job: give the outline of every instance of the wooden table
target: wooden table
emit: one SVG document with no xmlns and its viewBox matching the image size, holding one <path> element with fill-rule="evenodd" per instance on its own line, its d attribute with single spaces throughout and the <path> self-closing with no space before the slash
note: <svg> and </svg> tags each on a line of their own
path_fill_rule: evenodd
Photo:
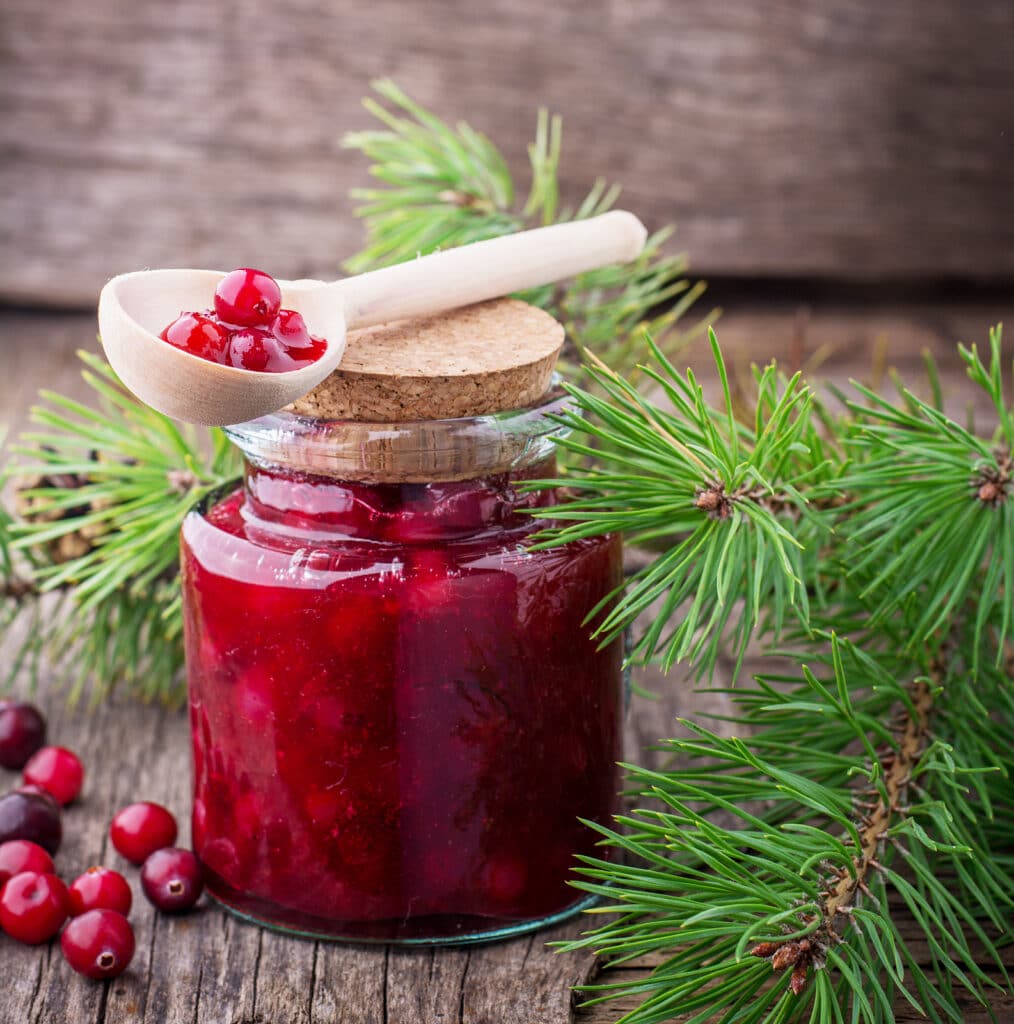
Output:
<svg viewBox="0 0 1014 1024">
<path fill-rule="evenodd" d="M 545 941 L 576 935 L 585 923 L 579 920 L 512 942 L 469 949 L 415 950 L 340 946 L 292 939 L 243 924 L 209 905 L 181 919 L 155 915 L 135 886 L 136 958 L 128 974 L 105 986 L 73 975 L 55 946 L 29 950 L 1 937 L 0 1023 L 5 1024 L 117 1024 L 134 1021 L 163 1024 L 519 1024 L 608 1024 L 633 1005 L 627 1001 L 576 1011 L 570 987 L 593 976 L 597 968 L 592 956 L 548 952 Z M 970 394 L 952 350 L 954 340 L 984 340 L 986 325 L 1005 316 L 1014 327 L 1014 301 L 996 304 L 879 304 L 860 312 L 848 306 L 816 304 L 809 314 L 790 304 L 768 304 L 724 317 L 718 332 L 735 364 L 776 356 L 791 363 L 824 358 L 820 372 L 841 380 L 852 374 L 866 378 L 887 360 L 916 376 L 920 347 L 927 346 L 942 359 L 950 401 L 959 409 Z M 185 819 L 189 801 L 189 753 L 186 717 L 118 698 L 92 712 L 65 710 L 53 679 L 35 696 L 50 718 L 50 737 L 79 751 L 88 771 L 84 799 L 65 814 L 65 841 L 57 866 L 69 878 L 96 862 L 125 868 L 108 843 L 106 828 L 113 811 L 132 799 L 163 801 Z M 93 318 L 9 312 L 0 316 L 0 423 L 17 430 L 38 386 L 84 395 L 72 349 L 94 344 Z M 723 699 L 713 694 L 694 694 L 676 676 L 646 681 L 660 696 L 656 701 L 635 700 L 626 731 L 627 756 L 651 760 L 647 745 L 666 735 L 675 714 L 692 714 Z M 603 972 L 609 980 L 645 975 L 649 962 Z M 1008 997 L 993 1004 L 999 1019 L 1014 1020 L 1014 1000 Z M 699 347 L 686 358 L 707 375 L 707 357 Z M 973 1024 L 989 1017 L 969 1004 L 965 1020 Z M 902 1005 L 897 1020 L 917 1019 Z"/>
</svg>

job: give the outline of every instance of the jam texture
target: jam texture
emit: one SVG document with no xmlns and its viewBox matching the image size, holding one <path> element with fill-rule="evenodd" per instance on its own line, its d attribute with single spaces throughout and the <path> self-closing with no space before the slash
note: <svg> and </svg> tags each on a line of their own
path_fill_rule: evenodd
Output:
<svg viewBox="0 0 1014 1024">
<path fill-rule="evenodd" d="M 249 469 L 245 487 L 183 523 L 182 557 L 195 781 L 193 840 L 212 894 L 227 906 L 269 925 L 312 935 L 382 941 L 455 941 L 538 922 L 575 906 L 582 896 L 566 883 L 577 853 L 592 854 L 596 835 L 577 819 L 607 822 L 617 808 L 622 715 L 620 644 L 599 648 L 586 619 L 620 581 L 620 545 L 616 538 L 598 538 L 533 552 L 531 537 L 541 525 L 522 509 L 553 501 L 552 493 L 519 494 L 509 474 L 459 483 L 359 485 L 270 469 Z"/>
</svg>

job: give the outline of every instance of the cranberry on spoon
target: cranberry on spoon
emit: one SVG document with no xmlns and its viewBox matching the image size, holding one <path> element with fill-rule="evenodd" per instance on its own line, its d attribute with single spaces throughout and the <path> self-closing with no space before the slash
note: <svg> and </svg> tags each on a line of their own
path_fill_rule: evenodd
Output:
<svg viewBox="0 0 1014 1024">
<path fill-rule="evenodd" d="M 278 373 L 299 369 L 319 359 L 327 349 L 326 340 L 310 336 L 301 315 L 297 311 L 280 309 L 281 291 L 276 281 L 263 271 L 242 267 L 224 276 L 215 290 L 214 309 L 203 312 L 184 312 L 161 332 L 160 337 L 169 344 L 208 361 L 247 370 Z"/>
</svg>

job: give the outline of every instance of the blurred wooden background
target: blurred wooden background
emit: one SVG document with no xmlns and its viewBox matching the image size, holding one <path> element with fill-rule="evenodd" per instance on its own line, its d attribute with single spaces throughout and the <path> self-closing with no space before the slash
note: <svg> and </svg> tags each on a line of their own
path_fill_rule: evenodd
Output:
<svg viewBox="0 0 1014 1024">
<path fill-rule="evenodd" d="M 538 105 L 565 115 L 564 184 L 573 199 L 601 175 L 625 183 L 624 200 L 654 226 L 676 219 L 678 246 L 690 251 L 696 271 L 710 277 L 1009 282 L 1014 276 L 1014 8 L 1010 0 L 722 0 L 486 0 L 374 0 L 367 4 L 326 0 L 78 0 L 71 4 L 5 0 L 0 15 L 0 302 L 90 309 L 101 283 L 113 273 L 148 265 L 266 265 L 281 276 L 333 275 L 362 239 L 346 191 L 366 178 L 364 160 L 340 147 L 342 133 L 371 123 L 359 104 L 371 78 L 386 75 L 444 116 L 466 119 L 502 146 L 522 180 Z"/>
</svg>

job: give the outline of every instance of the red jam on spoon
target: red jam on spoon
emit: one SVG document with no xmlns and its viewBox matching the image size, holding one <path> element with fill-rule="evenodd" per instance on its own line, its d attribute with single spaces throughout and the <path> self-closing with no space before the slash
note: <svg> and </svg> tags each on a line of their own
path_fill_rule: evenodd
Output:
<svg viewBox="0 0 1014 1024">
<path fill-rule="evenodd" d="M 205 360 L 242 369 L 266 372 L 285 372 L 310 365 L 322 356 L 327 346 L 326 340 L 310 335 L 302 315 L 296 311 L 281 309 L 281 293 L 277 282 L 268 274 L 252 268 L 240 268 L 229 273 L 218 283 L 214 298 L 214 309 L 201 312 L 184 312 L 163 330 L 160 336 L 164 341 Z"/>
</svg>

